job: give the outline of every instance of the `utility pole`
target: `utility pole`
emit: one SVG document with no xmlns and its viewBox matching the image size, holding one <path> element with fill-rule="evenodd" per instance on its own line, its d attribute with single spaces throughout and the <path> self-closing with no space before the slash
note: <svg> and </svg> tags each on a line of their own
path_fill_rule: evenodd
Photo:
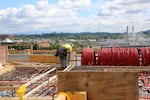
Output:
<svg viewBox="0 0 150 100">
<path fill-rule="evenodd" d="M 136 35 L 134 31 L 134 26 L 132 26 L 132 32 L 133 36 L 134 46 L 136 45 Z"/>
<path fill-rule="evenodd" d="M 127 38 L 126 39 L 128 47 L 129 45 L 129 28 L 127 24 L 127 27 L 126 32 Z"/>
</svg>

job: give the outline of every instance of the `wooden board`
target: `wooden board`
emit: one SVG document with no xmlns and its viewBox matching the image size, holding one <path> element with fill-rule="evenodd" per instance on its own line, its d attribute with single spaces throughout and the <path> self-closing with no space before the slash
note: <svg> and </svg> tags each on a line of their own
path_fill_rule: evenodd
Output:
<svg viewBox="0 0 150 100">
<path fill-rule="evenodd" d="M 28 82 L 29 81 L 11 81 L 7 80 L 9 81 L 4 80 L 6 81 L 0 80 L 0 84 L 5 85 L 19 85 L 17 84 L 21 85 L 19 84 L 24 84 Z"/>
<path fill-rule="evenodd" d="M 15 90 L 20 86 L 0 86 L 0 91 L 3 90 Z"/>
<path fill-rule="evenodd" d="M 15 70 L 15 67 L 11 65 L 5 65 L 3 69 L 0 70 L 0 75 L 2 75 L 8 72 Z"/>
<path fill-rule="evenodd" d="M 72 100 L 87 100 L 87 93 L 85 92 L 67 92 L 67 93 L 71 99 Z"/>
<path fill-rule="evenodd" d="M 58 72 L 58 91 L 86 91 L 87 93 L 87 100 L 138 100 L 138 73 L 134 72 Z"/>
<path fill-rule="evenodd" d="M 92 71 L 96 72 L 94 71 L 99 72 L 138 72 L 149 71 L 150 70 L 150 66 L 83 66 L 79 67 L 74 67 L 74 69 L 72 70 L 76 71 L 74 70 L 79 71 L 86 71 L 84 70 L 88 71 Z"/>
<path fill-rule="evenodd" d="M 59 93 L 59 95 L 54 99 L 57 100 L 66 100 L 67 96 L 65 95 L 68 95 L 70 99 L 71 100 L 87 100 L 87 96 L 86 92 L 63 92 Z"/>
<path fill-rule="evenodd" d="M 47 63 L 56 63 L 56 64 L 60 63 L 59 58 L 60 57 L 56 57 L 52 55 L 30 55 L 29 58 L 29 62 L 34 62 Z"/>
<path fill-rule="evenodd" d="M 28 98 L 23 98 L 23 100 L 52 100 L 52 98 L 50 97 L 32 97 Z M 19 98 L 17 97 L 13 98 L 0 98 L 0 100 L 19 100 Z"/>
<path fill-rule="evenodd" d="M 0 62 L 2 65 L 6 64 L 7 58 L 7 47 L 5 46 L 0 46 Z"/>
<path fill-rule="evenodd" d="M 60 95 L 53 100 L 66 100 L 66 96 L 64 95 Z"/>
</svg>

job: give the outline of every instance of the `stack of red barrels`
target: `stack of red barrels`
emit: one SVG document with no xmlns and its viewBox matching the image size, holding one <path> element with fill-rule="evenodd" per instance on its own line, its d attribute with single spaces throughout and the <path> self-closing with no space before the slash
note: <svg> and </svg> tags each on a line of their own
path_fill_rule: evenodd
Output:
<svg viewBox="0 0 150 100">
<path fill-rule="evenodd" d="M 146 66 L 150 65 L 150 48 L 146 47 L 144 47 L 140 48 L 136 49 L 138 48 L 103 48 L 98 50 L 96 54 L 95 50 L 91 48 L 83 48 L 82 50 L 81 65 L 99 65 L 116 66 Z M 97 59 L 95 58 L 97 57 Z M 97 53 L 97 56 L 96 55 Z"/>
</svg>

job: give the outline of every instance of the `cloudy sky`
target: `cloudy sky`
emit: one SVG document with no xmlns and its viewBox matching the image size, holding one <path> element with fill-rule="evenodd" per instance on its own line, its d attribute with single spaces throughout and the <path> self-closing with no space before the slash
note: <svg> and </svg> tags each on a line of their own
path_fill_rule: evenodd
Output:
<svg viewBox="0 0 150 100">
<path fill-rule="evenodd" d="M 125 32 L 126 30 L 126 26 L 129 25 L 131 31 L 131 26 L 134 25 L 135 27 L 135 31 L 141 31 L 150 29 L 150 0 L 0 0 L 0 34 L 11 33 L 32 32 L 87 32 Z"/>
</svg>

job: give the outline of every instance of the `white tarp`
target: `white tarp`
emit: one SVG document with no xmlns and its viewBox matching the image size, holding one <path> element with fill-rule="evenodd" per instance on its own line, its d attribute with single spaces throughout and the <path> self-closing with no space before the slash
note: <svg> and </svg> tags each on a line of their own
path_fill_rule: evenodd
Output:
<svg viewBox="0 0 150 100">
<path fill-rule="evenodd" d="M 8 38 L 6 38 L 6 39 L 1 42 L 3 43 L 13 43 L 13 41 Z"/>
</svg>

